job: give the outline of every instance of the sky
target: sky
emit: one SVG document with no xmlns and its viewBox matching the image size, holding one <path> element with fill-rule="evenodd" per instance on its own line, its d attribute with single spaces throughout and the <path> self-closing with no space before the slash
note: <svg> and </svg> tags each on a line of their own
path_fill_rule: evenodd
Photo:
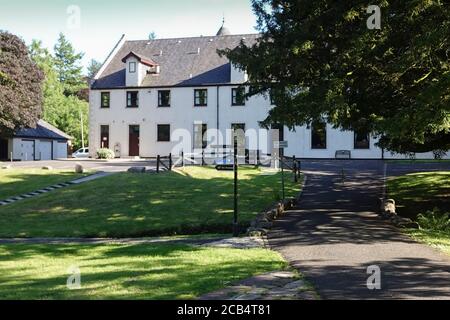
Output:
<svg viewBox="0 0 450 320">
<path fill-rule="evenodd" d="M 6 30 L 21 37 L 29 45 L 33 39 L 41 40 L 46 48 L 52 49 L 60 32 L 64 33 L 74 46 L 77 51 L 86 53 L 82 61 L 85 68 L 91 59 L 103 62 L 123 33 L 128 40 L 147 39 L 150 32 L 155 32 L 158 38 L 168 38 L 215 35 L 221 25 L 225 15 L 226 25 L 233 34 L 255 33 L 256 19 L 251 8 L 250 0 L 99 0 L 0 0 L 0 30 Z"/>
</svg>

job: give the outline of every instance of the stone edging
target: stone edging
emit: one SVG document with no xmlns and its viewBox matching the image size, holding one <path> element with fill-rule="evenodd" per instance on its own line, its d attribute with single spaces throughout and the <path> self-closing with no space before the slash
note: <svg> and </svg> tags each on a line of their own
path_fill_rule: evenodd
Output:
<svg viewBox="0 0 450 320">
<path fill-rule="evenodd" d="M 297 272 L 289 271 L 276 271 L 255 276 L 235 283 L 223 289 L 200 296 L 198 300 L 251 300 L 255 301 L 264 300 L 317 300 L 319 299 L 317 294 L 306 280 L 298 276 Z"/>
<path fill-rule="evenodd" d="M 296 198 L 287 199 L 278 202 L 269 209 L 258 214 L 256 218 L 252 222 L 250 226 L 247 231 L 248 236 L 255 237 L 265 237 L 269 231 L 273 226 L 273 222 L 286 214 L 286 211 L 290 210 L 295 207 L 298 203 L 302 194 L 308 178 L 304 174 L 303 176 L 301 187 L 299 194 Z M 264 240 L 266 244 L 267 246 L 267 240 Z"/>
<path fill-rule="evenodd" d="M 85 181 L 89 181 L 95 176 L 101 176 L 106 173 L 97 172 L 95 173 L 89 174 L 81 178 L 78 178 L 74 180 L 66 182 L 56 184 L 31 192 L 16 196 L 14 196 L 4 200 L 0 200 L 0 206 L 3 206 L 27 199 L 36 197 L 42 194 L 45 194 L 56 190 L 65 188 L 82 183 Z"/>
</svg>

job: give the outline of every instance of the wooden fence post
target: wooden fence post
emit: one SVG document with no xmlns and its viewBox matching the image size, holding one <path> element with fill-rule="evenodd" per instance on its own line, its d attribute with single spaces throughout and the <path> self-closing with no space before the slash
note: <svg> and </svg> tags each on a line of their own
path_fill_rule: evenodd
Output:
<svg viewBox="0 0 450 320">
<path fill-rule="evenodd" d="M 160 164 L 160 155 L 157 155 L 157 166 L 156 170 L 158 174 L 160 170 L 159 171 L 160 166 L 159 168 Z"/>
</svg>

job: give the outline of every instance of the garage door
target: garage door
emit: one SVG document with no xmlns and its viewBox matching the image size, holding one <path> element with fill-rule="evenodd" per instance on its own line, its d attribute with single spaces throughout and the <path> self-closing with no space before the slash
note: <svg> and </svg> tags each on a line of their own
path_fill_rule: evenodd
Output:
<svg viewBox="0 0 450 320">
<path fill-rule="evenodd" d="M 52 142 L 50 141 L 40 141 L 39 146 L 37 153 L 37 159 L 44 160 L 51 160 L 52 158 Z"/>
<path fill-rule="evenodd" d="M 67 158 L 67 143 L 65 142 L 58 142 L 56 145 L 56 157 L 60 159 L 62 159 Z"/>
<path fill-rule="evenodd" d="M 21 146 L 20 159 L 23 161 L 33 161 L 34 159 L 34 149 L 35 141 L 33 140 L 22 140 L 21 142 Z"/>
</svg>

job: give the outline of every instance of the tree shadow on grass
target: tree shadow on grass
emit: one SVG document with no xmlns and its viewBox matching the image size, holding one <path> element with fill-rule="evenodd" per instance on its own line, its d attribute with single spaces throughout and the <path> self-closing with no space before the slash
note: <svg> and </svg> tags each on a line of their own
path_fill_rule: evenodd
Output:
<svg viewBox="0 0 450 320">
<path fill-rule="evenodd" d="M 131 237 L 207 233 L 215 232 L 224 233 L 231 232 L 231 224 L 233 216 L 233 181 L 230 176 L 210 177 L 206 179 L 184 176 L 174 172 L 161 175 L 145 175 L 119 174 L 81 185 L 54 192 L 50 195 L 44 195 L 5 207 L 0 216 L 0 237 Z M 281 193 L 281 183 L 279 175 L 269 177 L 256 174 L 240 181 L 239 220 L 244 228 L 261 211 L 274 202 L 274 191 Z M 295 194 L 296 189 L 290 184 L 286 182 L 287 194 Z M 216 170 L 209 168 L 210 172 Z"/>
<path fill-rule="evenodd" d="M 3 268 L 0 277 L 0 299 L 16 298 L 21 299 L 163 299 L 192 298 L 223 287 L 232 282 L 249 277 L 254 274 L 284 268 L 284 263 L 261 254 L 252 256 L 252 251 L 248 251 L 249 256 L 242 255 L 242 250 L 226 250 L 176 245 L 151 245 L 105 246 L 98 252 L 87 254 L 88 250 L 95 250 L 96 246 L 79 246 L 78 250 L 69 245 L 66 250 L 57 248 L 67 246 L 28 246 L 14 245 L 14 253 L 9 258 L 15 262 L 15 267 Z M 82 290 L 67 290 L 66 283 L 68 275 L 66 269 L 71 264 L 78 265 L 81 271 Z M 20 271 L 27 259 L 40 260 L 42 256 L 53 259 L 52 263 L 58 265 L 51 268 L 44 263 L 37 269 L 30 273 Z M 67 255 L 67 250 L 71 250 L 71 254 Z"/>
</svg>

